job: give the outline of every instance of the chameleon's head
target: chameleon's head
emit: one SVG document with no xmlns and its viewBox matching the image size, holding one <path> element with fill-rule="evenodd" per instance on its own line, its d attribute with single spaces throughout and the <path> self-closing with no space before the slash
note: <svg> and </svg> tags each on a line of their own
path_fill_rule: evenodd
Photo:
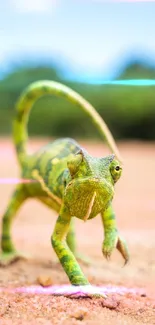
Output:
<svg viewBox="0 0 155 325">
<path fill-rule="evenodd" d="M 100 212 L 105 209 L 108 204 L 112 199 L 114 194 L 114 185 L 120 177 L 122 172 L 122 168 L 119 162 L 116 160 L 114 155 L 110 155 L 103 158 L 96 158 L 89 155 L 86 151 L 82 149 L 76 154 L 67 162 L 67 166 L 69 171 L 69 176 L 68 181 L 66 185 L 64 197 L 64 202 L 68 207 L 72 216 L 75 216 L 82 219 L 86 219 L 91 218 L 96 215 Z"/>
</svg>

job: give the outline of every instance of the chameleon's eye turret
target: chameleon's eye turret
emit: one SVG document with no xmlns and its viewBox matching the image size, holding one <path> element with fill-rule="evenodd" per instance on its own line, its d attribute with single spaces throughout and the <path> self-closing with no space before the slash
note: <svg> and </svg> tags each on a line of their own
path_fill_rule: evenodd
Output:
<svg viewBox="0 0 155 325">
<path fill-rule="evenodd" d="M 105 167 L 106 165 L 107 169 L 108 167 L 114 159 L 115 157 L 115 155 L 113 154 L 111 154 L 105 157 L 101 158 L 100 159 L 100 160 Z"/>
<path fill-rule="evenodd" d="M 114 160 L 111 164 L 110 169 L 111 174 L 114 181 L 114 183 L 116 183 L 120 177 L 122 173 L 122 168 L 118 161 Z"/>
<path fill-rule="evenodd" d="M 72 177 L 75 175 L 78 170 L 81 163 L 83 159 L 83 157 L 82 152 L 78 152 L 74 157 L 67 162 L 67 166 L 69 169 L 70 173 Z"/>
<path fill-rule="evenodd" d="M 115 168 L 116 171 L 119 171 L 121 168 L 118 164 Z"/>
</svg>

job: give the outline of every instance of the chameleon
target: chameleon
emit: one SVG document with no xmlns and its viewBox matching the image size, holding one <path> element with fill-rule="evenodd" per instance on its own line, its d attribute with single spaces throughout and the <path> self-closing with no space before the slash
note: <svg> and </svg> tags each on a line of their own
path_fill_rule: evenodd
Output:
<svg viewBox="0 0 155 325">
<path fill-rule="evenodd" d="M 30 182 L 17 184 L 13 192 L 2 219 L 1 251 L 0 258 L 1 263 L 5 261 L 9 263 L 14 260 L 18 259 L 22 254 L 16 250 L 13 242 L 11 232 L 12 223 L 18 211 L 22 205 L 27 199 L 32 198 L 37 199 L 47 206 L 56 211 L 58 215 L 53 232 L 51 236 L 51 244 L 66 274 L 71 285 L 76 286 L 85 286 L 90 284 L 87 278 L 84 274 L 78 262 L 75 239 L 74 226 L 74 217 L 78 218 L 85 222 L 101 214 L 101 221 L 104 231 L 104 238 L 102 246 L 102 253 L 108 260 L 116 247 L 124 259 L 126 264 L 129 259 L 129 254 L 126 242 L 120 235 L 117 229 L 115 212 L 112 205 L 115 189 L 115 184 L 121 176 L 122 172 L 122 159 L 114 139 L 107 125 L 92 105 L 79 94 L 64 84 L 48 80 L 42 80 L 40 81 L 35 81 L 26 88 L 19 97 L 16 104 L 16 114 L 13 121 L 13 138 L 18 160 L 21 170 L 20 174 L 22 179 L 26 179 Z M 68 100 L 85 112 L 107 143 L 112 153 L 106 156 L 98 158 L 91 155 L 73 139 L 69 138 L 61 138 L 45 145 L 35 152 L 30 155 L 27 151 L 27 141 L 28 137 L 27 126 L 29 114 L 34 104 L 40 97 L 48 95 L 56 95 Z"/>
</svg>

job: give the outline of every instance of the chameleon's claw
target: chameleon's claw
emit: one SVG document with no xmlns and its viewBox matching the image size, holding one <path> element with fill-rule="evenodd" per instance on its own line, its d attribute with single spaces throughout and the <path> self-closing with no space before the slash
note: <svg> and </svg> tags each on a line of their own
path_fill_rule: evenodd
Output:
<svg viewBox="0 0 155 325">
<path fill-rule="evenodd" d="M 104 252 L 104 255 L 108 262 L 109 260 L 110 262 L 110 256 L 111 254 L 107 252 Z"/>
<path fill-rule="evenodd" d="M 29 256 L 24 253 L 17 251 L 14 251 L 10 252 L 1 252 L 0 257 L 0 266 L 7 266 L 14 263 L 19 260 L 21 259 L 25 259 L 25 260 L 29 258 Z"/>
<path fill-rule="evenodd" d="M 108 261 L 109 261 L 112 253 L 117 244 L 118 238 L 117 234 L 116 236 L 111 238 L 111 237 L 106 238 L 103 243 L 102 250 L 103 254 Z"/>
<path fill-rule="evenodd" d="M 109 251 L 109 252 L 104 249 L 106 248 L 103 248 L 102 251 L 104 256 L 107 260 L 108 262 L 110 259 L 110 258 L 112 251 Z"/>
<path fill-rule="evenodd" d="M 117 248 L 118 250 L 121 254 L 125 261 L 124 265 L 126 265 L 128 263 L 129 259 L 129 253 L 128 248 L 126 242 L 121 236 L 117 236 L 117 239 L 116 237 L 115 242 L 113 241 L 110 242 L 110 240 L 107 242 L 106 240 L 103 244 L 102 250 L 103 254 L 108 261 L 110 260 L 111 255 L 114 248 Z"/>
<path fill-rule="evenodd" d="M 119 235 L 116 248 L 118 249 L 125 261 L 124 266 L 128 263 L 129 259 L 129 253 L 127 245 L 125 240 L 120 236 Z"/>
</svg>

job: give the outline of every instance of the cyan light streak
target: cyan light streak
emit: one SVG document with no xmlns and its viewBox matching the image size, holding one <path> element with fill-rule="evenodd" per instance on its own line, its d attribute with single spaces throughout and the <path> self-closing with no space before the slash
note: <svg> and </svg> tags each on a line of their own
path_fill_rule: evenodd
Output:
<svg viewBox="0 0 155 325">
<path fill-rule="evenodd" d="M 81 82 L 83 83 L 95 85 L 111 85 L 132 86 L 155 86 L 155 79 L 138 79 L 122 80 L 93 80 L 86 79 L 88 80 Z"/>
</svg>

